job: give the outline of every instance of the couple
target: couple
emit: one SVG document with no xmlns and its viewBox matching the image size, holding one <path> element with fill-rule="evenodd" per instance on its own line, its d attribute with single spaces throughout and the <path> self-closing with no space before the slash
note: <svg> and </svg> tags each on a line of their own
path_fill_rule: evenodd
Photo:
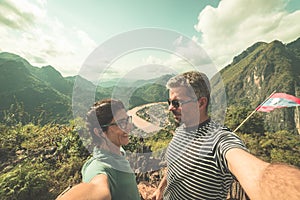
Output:
<svg viewBox="0 0 300 200">
<path fill-rule="evenodd" d="M 196 71 L 192 71 L 175 76 L 168 81 L 167 86 L 169 93 L 169 110 L 173 113 L 176 120 L 180 124 L 175 133 L 167 151 L 167 174 L 162 180 L 152 198 L 153 200 L 166 199 L 174 200 L 197 199 L 226 199 L 229 188 L 234 179 L 238 180 L 246 192 L 250 199 L 300 199 L 300 171 L 292 166 L 267 163 L 250 154 L 238 136 L 224 127 L 210 120 L 207 110 L 210 100 L 210 84 L 206 75 Z M 85 163 L 82 170 L 83 178 L 83 183 L 77 185 L 58 198 L 59 200 L 70 199 L 98 199 L 131 200 L 140 199 L 134 176 L 129 164 L 125 157 L 125 153 L 121 146 L 128 144 L 129 140 L 128 134 L 132 128 L 131 119 L 127 114 L 123 103 L 117 100 L 105 100 L 100 102 L 96 102 L 87 115 L 87 124 L 93 139 L 95 146 L 93 157 Z"/>
</svg>

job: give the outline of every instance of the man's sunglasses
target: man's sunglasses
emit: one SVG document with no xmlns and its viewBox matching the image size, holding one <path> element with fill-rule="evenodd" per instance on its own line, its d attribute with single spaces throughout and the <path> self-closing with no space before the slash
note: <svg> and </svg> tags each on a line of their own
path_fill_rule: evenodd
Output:
<svg viewBox="0 0 300 200">
<path fill-rule="evenodd" d="M 105 125 L 101 125 L 102 129 L 103 128 L 115 125 L 119 126 L 121 129 L 125 129 L 128 125 L 130 123 L 132 123 L 132 116 L 128 116 L 127 118 L 121 119 L 111 123 Z"/>
<path fill-rule="evenodd" d="M 196 99 L 192 99 L 184 101 L 178 100 L 172 100 L 172 102 L 169 98 L 168 101 L 168 105 L 171 105 L 172 103 L 173 107 L 177 108 L 182 106 L 184 104 L 191 102 L 195 102 L 198 100 Z"/>
</svg>

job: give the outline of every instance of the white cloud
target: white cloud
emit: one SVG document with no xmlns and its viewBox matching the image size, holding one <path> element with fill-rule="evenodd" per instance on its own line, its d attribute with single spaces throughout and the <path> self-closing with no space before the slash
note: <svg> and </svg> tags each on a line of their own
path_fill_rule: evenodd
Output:
<svg viewBox="0 0 300 200">
<path fill-rule="evenodd" d="M 214 64 L 203 48 L 197 44 L 197 39 L 195 36 L 191 39 L 183 36 L 179 36 L 173 43 L 174 47 L 174 52 L 166 52 L 162 53 L 159 49 L 155 55 L 153 52 L 142 60 L 142 63 L 150 66 L 153 64 L 160 65 L 161 67 L 165 66 L 165 68 L 170 68 L 179 73 L 180 73 L 192 70 L 200 70 L 204 72 L 209 76 L 211 76 L 218 72 Z"/>
<path fill-rule="evenodd" d="M 88 35 L 87 33 L 81 30 L 77 30 L 77 34 L 79 39 L 80 39 L 82 45 L 89 49 L 96 47 L 97 45 Z"/>
<path fill-rule="evenodd" d="M 142 59 L 142 63 L 146 65 L 149 64 L 158 64 L 163 65 L 164 63 L 165 62 L 161 59 L 152 55 L 149 55 L 146 59 Z"/>
<path fill-rule="evenodd" d="M 215 8 L 208 6 L 199 14 L 198 23 L 194 28 L 203 35 L 198 39 L 201 45 L 208 53 L 219 68 L 223 67 L 231 62 L 234 57 L 253 44 L 259 41 L 271 42 L 276 39 L 286 43 L 290 42 L 296 39 L 300 36 L 300 25 L 298 21 L 300 17 L 300 11 L 292 13 L 288 13 L 285 9 L 287 1 L 283 0 L 221 0 L 217 8 Z"/>
<path fill-rule="evenodd" d="M 74 27 L 67 27 L 57 19 L 49 16 L 47 16 L 46 1 L 39 0 L 35 3 L 32 3 L 27 0 L 18 1 L 2 0 L 0 8 L 0 38 L 1 50 L 17 54 L 28 60 L 32 65 L 37 66 L 51 65 L 54 67 L 65 76 L 74 75 L 78 72 L 85 59 L 97 45 L 84 31 Z"/>
<path fill-rule="evenodd" d="M 5 0 L 1 2 L 0 7 L 0 14 L 1 12 L 0 19 L 0 24 L 3 24 L 11 28 L 24 30 L 25 29 L 29 26 L 33 24 L 36 17 L 41 14 L 40 10 L 36 8 L 38 7 L 33 6 L 29 6 L 27 2 L 25 1 L 21 1 L 20 4 L 16 4 L 16 1 L 7 1 Z"/>
</svg>

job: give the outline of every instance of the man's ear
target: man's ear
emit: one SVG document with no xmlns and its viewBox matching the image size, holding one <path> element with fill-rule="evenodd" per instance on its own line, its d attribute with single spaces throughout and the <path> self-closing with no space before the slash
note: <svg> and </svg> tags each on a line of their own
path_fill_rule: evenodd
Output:
<svg viewBox="0 0 300 200">
<path fill-rule="evenodd" d="M 207 104 L 207 98 L 205 97 L 201 97 L 198 99 L 199 105 L 200 108 L 204 106 L 205 108 Z"/>
</svg>

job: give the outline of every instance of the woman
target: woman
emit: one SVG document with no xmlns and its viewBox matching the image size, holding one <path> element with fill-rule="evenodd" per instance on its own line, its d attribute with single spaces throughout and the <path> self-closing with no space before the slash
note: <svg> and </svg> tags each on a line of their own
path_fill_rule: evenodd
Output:
<svg viewBox="0 0 300 200">
<path fill-rule="evenodd" d="M 96 102 L 87 115 L 87 126 L 92 136 L 94 147 L 93 157 L 86 161 L 82 169 L 83 183 L 75 186 L 67 192 L 58 198 L 59 200 L 70 199 L 79 199 L 120 200 L 136 200 L 140 198 L 135 179 L 135 175 L 130 167 L 129 163 L 125 158 L 125 152 L 121 146 L 129 144 L 129 136 L 128 134 L 132 128 L 131 118 L 127 114 L 124 105 L 120 100 L 107 99 L 99 102 Z"/>
</svg>

